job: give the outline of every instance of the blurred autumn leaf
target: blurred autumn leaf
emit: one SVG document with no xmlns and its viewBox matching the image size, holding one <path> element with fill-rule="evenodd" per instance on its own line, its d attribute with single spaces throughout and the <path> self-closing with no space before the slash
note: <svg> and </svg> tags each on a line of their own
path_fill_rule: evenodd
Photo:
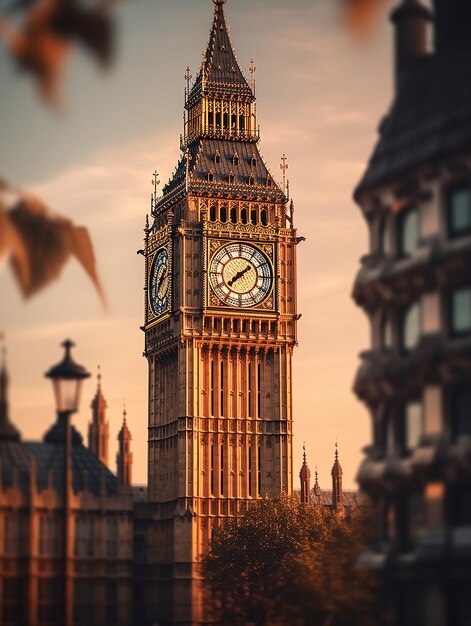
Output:
<svg viewBox="0 0 471 626">
<path fill-rule="evenodd" d="M 11 208 L 6 209 L 5 195 L 13 191 L 4 184 L 0 189 L 0 263 L 7 255 L 16 280 L 24 297 L 28 298 L 36 293 L 59 276 L 64 265 L 72 255 L 77 259 L 95 286 L 104 304 L 105 299 L 96 268 L 96 261 L 91 240 L 86 227 L 77 226 L 71 221 L 61 216 L 52 214 L 40 199 L 29 193 L 20 194 Z"/>
<path fill-rule="evenodd" d="M 385 5 L 386 0 L 341 0 L 344 4 L 346 20 L 350 30 L 360 37 L 364 37 L 371 33 L 374 26 L 375 19 L 381 7 Z"/>
<path fill-rule="evenodd" d="M 93 6 L 84 6 L 76 0 L 19 0 L 9 4 L 10 11 L 21 9 L 25 12 L 22 26 L 18 27 L 10 20 L 0 16 L 0 34 L 11 56 L 21 70 L 30 73 L 37 82 L 42 96 L 48 103 L 57 105 L 60 99 L 62 73 L 69 54 L 75 46 L 79 45 L 90 52 L 95 59 L 103 66 L 109 66 L 114 57 L 114 29 L 108 9 L 109 3 L 100 2 Z"/>
<path fill-rule="evenodd" d="M 109 10 L 116 0 L 98 0 L 94 3 L 75 0 L 13 0 L 0 7 L 0 36 L 13 60 L 20 69 L 30 74 L 37 83 L 40 93 L 48 104 L 57 106 L 60 101 L 63 71 L 67 59 L 74 48 L 80 47 L 88 51 L 101 66 L 109 67 L 114 58 L 114 24 Z M 41 200 L 32 194 L 19 192 L 0 179 L 0 262 L 8 256 L 11 267 L 23 295 L 28 298 L 38 292 L 59 276 L 64 265 L 72 255 L 78 260 L 94 284 L 104 304 L 104 294 L 98 277 L 93 246 L 87 229 L 59 215 L 52 214 Z M 16 195 L 16 202 L 12 207 L 8 201 L 12 194 Z M 16 16 L 14 21 L 8 16 L 21 13 L 21 21 Z"/>
</svg>

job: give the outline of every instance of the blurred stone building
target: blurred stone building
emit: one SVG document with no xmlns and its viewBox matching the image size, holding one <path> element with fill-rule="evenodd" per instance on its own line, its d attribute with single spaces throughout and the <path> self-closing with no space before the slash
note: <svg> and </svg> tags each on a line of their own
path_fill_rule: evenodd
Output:
<svg viewBox="0 0 471 626">
<path fill-rule="evenodd" d="M 352 296 L 370 319 L 372 343 L 363 354 L 354 389 L 372 413 L 373 439 L 359 472 L 359 484 L 373 499 L 377 522 L 376 535 L 362 559 L 363 565 L 384 573 L 390 591 L 394 623 L 406 626 L 463 626 L 471 624 L 471 399 L 471 3 L 466 0 L 434 0 L 433 13 L 417 0 L 403 0 L 392 14 L 396 45 L 396 93 L 390 110 L 379 126 L 379 140 L 367 169 L 354 195 L 370 229 L 370 248 L 361 263 Z M 427 49 L 433 31 L 434 51 Z"/>
<path fill-rule="evenodd" d="M 108 426 L 105 415 L 106 405 L 100 382 L 92 406 L 93 411 L 88 448 L 84 446 L 81 435 L 71 427 L 71 453 L 67 454 L 66 431 L 59 418 L 40 442 L 24 441 L 9 418 L 7 367 L 4 360 L 0 372 L 0 622 L 2 626 L 77 625 L 128 625 L 132 623 L 133 517 L 133 500 L 130 485 L 130 466 L 129 433 L 125 420 L 119 436 L 118 478 L 107 468 Z"/>
</svg>

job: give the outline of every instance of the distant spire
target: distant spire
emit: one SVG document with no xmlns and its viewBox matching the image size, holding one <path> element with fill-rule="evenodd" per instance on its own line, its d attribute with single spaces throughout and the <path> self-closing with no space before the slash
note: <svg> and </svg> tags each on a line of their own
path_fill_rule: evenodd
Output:
<svg viewBox="0 0 471 626">
<path fill-rule="evenodd" d="M 303 446 L 303 463 L 299 474 L 300 478 L 301 494 L 301 502 L 305 504 L 310 504 L 311 500 L 310 480 L 311 474 L 309 468 L 307 464 L 305 443 Z"/>
<path fill-rule="evenodd" d="M 106 418 L 107 403 L 102 391 L 101 383 L 102 379 L 101 367 L 99 364 L 97 370 L 97 390 L 94 398 L 91 403 L 92 415 L 92 419 L 89 424 L 88 435 L 88 447 L 93 454 L 103 463 L 108 466 L 109 442 L 109 424 Z"/>
<path fill-rule="evenodd" d="M 118 435 L 118 439 L 119 445 L 117 457 L 117 466 L 118 482 L 121 488 L 128 488 L 132 483 L 132 472 L 133 456 L 131 450 L 131 444 L 132 436 L 127 424 L 127 414 L 126 405 L 124 402 L 123 409 L 123 423 Z"/>
<path fill-rule="evenodd" d="M 9 379 L 6 360 L 7 356 L 6 346 L 3 346 L 1 351 L 0 382 L 0 441 L 18 441 L 20 437 L 19 431 L 14 427 L 9 418 L 9 403 L 8 399 Z"/>
<path fill-rule="evenodd" d="M 335 445 L 335 458 L 331 473 L 332 477 L 332 503 L 333 509 L 338 512 L 343 514 L 343 496 L 342 479 L 343 471 L 339 461 L 338 441 Z"/>
</svg>

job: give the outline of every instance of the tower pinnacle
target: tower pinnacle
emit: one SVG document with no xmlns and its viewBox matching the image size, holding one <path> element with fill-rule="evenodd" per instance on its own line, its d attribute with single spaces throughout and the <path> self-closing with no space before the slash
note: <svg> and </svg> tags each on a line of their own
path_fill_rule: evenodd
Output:
<svg viewBox="0 0 471 626">
<path fill-rule="evenodd" d="M 88 446 L 91 452 L 104 464 L 108 466 L 109 432 L 109 424 L 106 418 L 107 403 L 102 391 L 101 384 L 102 378 L 101 367 L 98 365 L 97 382 L 97 389 L 96 394 L 91 404 L 92 414 L 92 420 L 89 424 L 88 437 Z"/>
</svg>

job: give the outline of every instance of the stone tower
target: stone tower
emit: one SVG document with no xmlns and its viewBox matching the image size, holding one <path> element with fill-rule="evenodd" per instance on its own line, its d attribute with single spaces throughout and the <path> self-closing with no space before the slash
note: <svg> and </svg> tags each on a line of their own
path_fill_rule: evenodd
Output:
<svg viewBox="0 0 471 626">
<path fill-rule="evenodd" d="M 132 484 L 132 472 L 133 456 L 131 450 L 131 442 L 132 438 L 131 433 L 127 425 L 127 413 L 125 408 L 123 414 L 123 423 L 118 435 L 117 471 L 118 483 L 120 487 L 130 487 Z"/>
<path fill-rule="evenodd" d="M 300 500 L 302 503 L 309 504 L 311 503 L 311 492 L 310 483 L 311 473 L 309 468 L 307 464 L 305 447 L 303 447 L 303 463 L 299 474 L 300 478 Z"/>
<path fill-rule="evenodd" d="M 91 404 L 92 412 L 92 420 L 89 424 L 88 435 L 88 447 L 93 454 L 104 464 L 108 466 L 109 432 L 109 424 L 106 418 L 107 403 L 104 397 L 101 386 L 101 373 L 99 369 L 97 390 L 96 394 Z"/>
<path fill-rule="evenodd" d="M 285 189 L 279 188 L 258 151 L 259 135 L 254 92 L 244 77 L 232 47 L 224 13 L 225 1 L 215 0 L 214 20 L 201 68 L 191 88 L 187 83 L 184 133 L 181 139 L 182 157 L 161 198 L 154 198 L 151 223 L 145 229 L 145 350 L 149 371 L 148 494 L 155 511 L 155 530 L 160 549 L 156 579 L 157 606 L 155 621 L 166 624 L 199 624 L 205 622 L 197 563 L 221 519 L 242 514 L 251 500 L 292 492 L 292 355 L 296 340 L 296 235 Z"/>
</svg>

